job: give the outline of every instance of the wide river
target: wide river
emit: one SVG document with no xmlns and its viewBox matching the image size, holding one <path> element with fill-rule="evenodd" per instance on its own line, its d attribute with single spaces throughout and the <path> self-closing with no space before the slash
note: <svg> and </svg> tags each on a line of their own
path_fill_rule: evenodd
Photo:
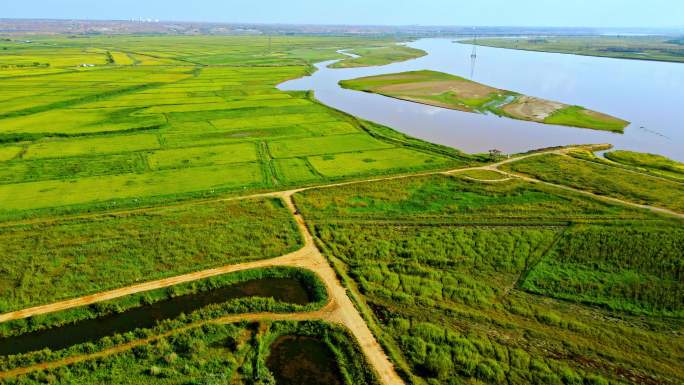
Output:
<svg viewBox="0 0 684 385">
<path fill-rule="evenodd" d="M 427 56 L 409 61 L 376 67 L 341 69 L 326 68 L 332 61 L 317 63 L 318 71 L 311 76 L 286 82 L 278 87 L 283 90 L 313 90 L 317 99 L 325 104 L 353 115 L 385 125 L 415 137 L 474 153 L 497 149 L 512 153 L 550 146 L 593 143 L 612 143 L 616 148 L 661 154 L 684 162 L 684 64 L 604 58 L 481 47 L 477 47 L 477 59 L 471 60 L 472 46 L 455 43 L 447 39 L 421 39 L 407 45 L 429 52 Z M 457 111 L 407 102 L 378 95 L 342 89 L 338 81 L 357 77 L 423 69 L 441 71 L 471 79 L 489 85 L 547 99 L 578 105 L 617 116 L 633 123 L 621 134 L 577 128 L 548 125 Z"/>
</svg>

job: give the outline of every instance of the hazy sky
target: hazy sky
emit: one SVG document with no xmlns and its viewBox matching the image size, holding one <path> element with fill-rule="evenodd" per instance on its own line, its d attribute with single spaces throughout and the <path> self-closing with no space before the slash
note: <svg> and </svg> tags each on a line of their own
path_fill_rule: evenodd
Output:
<svg viewBox="0 0 684 385">
<path fill-rule="evenodd" d="M 111 19 L 152 18 L 167 20 L 270 23 L 354 24 L 435 25 L 565 26 L 612 27 L 684 27 L 684 0 L 0 0 L 0 18 L 48 18 Z"/>
</svg>

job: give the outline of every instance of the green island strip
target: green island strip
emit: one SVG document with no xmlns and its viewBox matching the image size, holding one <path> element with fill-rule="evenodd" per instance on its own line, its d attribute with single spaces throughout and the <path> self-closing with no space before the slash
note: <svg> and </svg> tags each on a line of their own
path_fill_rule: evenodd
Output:
<svg viewBox="0 0 684 385">
<path fill-rule="evenodd" d="M 548 124 L 603 130 L 622 133 L 629 122 L 609 115 L 580 107 L 520 94 L 512 91 L 499 89 L 465 79 L 454 75 L 434 71 L 424 70 L 366 77 L 341 81 L 340 85 L 344 88 L 373 93 L 408 101 L 467 112 L 490 114 L 516 119 Z"/>
<path fill-rule="evenodd" d="M 331 65 L 330 68 L 349 68 L 373 66 L 377 66 L 414 59 L 427 55 L 425 51 L 419 49 L 413 48 L 398 44 L 392 45 L 383 45 L 375 47 L 358 48 L 345 51 L 349 57 Z M 350 54 L 359 57 L 352 57 Z"/>
<path fill-rule="evenodd" d="M 584 36 L 582 37 L 538 37 L 509 39 L 511 38 L 494 38 L 478 39 L 476 44 L 490 47 L 534 51 L 572 54 L 579 55 L 641 60 L 676 62 L 684 62 L 684 38 L 674 38 L 666 36 Z M 473 40 L 461 40 L 459 43 L 472 44 Z"/>
</svg>

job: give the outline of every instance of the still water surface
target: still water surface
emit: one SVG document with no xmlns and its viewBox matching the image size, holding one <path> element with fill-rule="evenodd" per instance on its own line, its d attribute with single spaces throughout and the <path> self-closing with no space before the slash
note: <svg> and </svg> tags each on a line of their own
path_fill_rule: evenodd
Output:
<svg viewBox="0 0 684 385">
<path fill-rule="evenodd" d="M 339 69 L 326 68 L 332 61 L 317 64 L 318 71 L 311 76 L 286 82 L 278 87 L 284 90 L 314 90 L 317 99 L 330 106 L 359 117 L 389 126 L 404 133 L 432 142 L 451 146 L 471 153 L 482 152 L 495 148 L 511 153 L 552 146 L 585 143 L 612 143 L 616 148 L 661 154 L 684 162 L 684 64 L 604 58 L 481 47 L 477 47 L 477 59 L 471 60 L 472 47 L 445 39 L 421 39 L 407 45 L 427 51 L 427 56 L 413 60 L 378 67 Z M 342 89 L 337 83 L 342 80 L 365 76 L 425 69 L 447 72 L 493 86 L 547 99 L 578 105 L 617 116 L 633 123 L 621 134 L 576 128 L 548 125 L 469 113 L 422 105 L 361 92 Z"/>
<path fill-rule="evenodd" d="M 343 383 L 335 355 L 327 345 L 321 340 L 316 338 L 303 336 L 280 336 L 270 347 L 271 352 L 267 360 L 267 367 L 273 372 L 277 385 L 342 385 Z"/>
<path fill-rule="evenodd" d="M 160 321 L 175 318 L 183 313 L 187 314 L 209 305 L 226 302 L 232 299 L 251 297 L 270 297 L 282 302 L 304 305 L 311 301 L 309 292 L 299 280 L 290 278 L 261 278 L 238 283 L 208 291 L 184 295 L 110 315 L 69 324 L 63 326 L 25 334 L 19 336 L 0 339 L 0 356 L 18 354 L 49 348 L 54 351 L 87 342 L 94 342 L 104 337 L 127 332 L 140 328 L 152 328 Z"/>
</svg>

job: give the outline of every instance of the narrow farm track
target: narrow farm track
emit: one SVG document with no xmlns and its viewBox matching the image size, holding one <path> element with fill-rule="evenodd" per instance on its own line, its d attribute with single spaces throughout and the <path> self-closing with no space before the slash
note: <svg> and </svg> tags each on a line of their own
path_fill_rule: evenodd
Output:
<svg viewBox="0 0 684 385">
<path fill-rule="evenodd" d="M 601 200 L 649 210 L 655 212 L 684 218 L 684 214 L 665 209 L 598 195 L 566 186 L 547 182 L 521 175 L 500 170 L 500 166 L 523 159 L 549 153 L 564 155 L 573 148 L 563 148 L 524 155 L 485 166 L 391 176 L 305 187 L 296 189 L 201 201 L 200 203 L 270 197 L 282 199 L 293 216 L 304 239 L 304 246 L 297 251 L 278 257 L 268 259 L 225 266 L 143 283 L 67 300 L 6 313 L 0 315 L 0 323 L 92 304 L 146 291 L 163 288 L 223 274 L 264 267 L 289 266 L 311 270 L 319 276 L 326 286 L 330 301 L 322 308 L 316 311 L 300 313 L 263 313 L 237 314 L 189 325 L 184 328 L 190 328 L 209 323 L 229 323 L 266 320 L 272 321 L 285 320 L 322 320 L 343 325 L 353 334 L 368 361 L 375 369 L 383 385 L 400 385 L 404 383 L 351 300 L 332 267 L 318 249 L 304 219 L 295 207 L 292 196 L 296 193 L 312 189 L 329 188 L 371 182 L 401 179 L 420 176 L 439 175 L 451 175 L 470 170 L 486 170 L 499 172 L 507 176 L 507 179 L 490 181 L 499 182 L 516 178 L 535 183 L 539 183 L 579 193 Z M 44 370 L 103 357 L 130 349 L 136 346 L 147 344 L 159 338 L 180 331 L 175 330 L 156 336 L 134 341 L 95 353 L 67 358 L 61 360 L 14 369 L 0 373 L 0 379 L 18 376 L 40 370 Z M 149 211 L 155 208 L 120 211 L 124 213 Z M 102 214 L 91 214 L 77 217 L 94 217 Z M 191 202 L 177 205 L 190 205 L 199 203 Z"/>
<path fill-rule="evenodd" d="M 496 171 L 500 172 L 512 178 L 516 178 L 533 183 L 538 183 L 581 194 L 587 196 L 600 200 L 648 210 L 655 213 L 664 214 L 680 218 L 684 218 L 684 213 L 677 212 L 672 210 L 660 207 L 636 203 L 622 199 L 597 194 L 565 185 L 558 184 L 545 181 L 517 173 L 505 171 L 498 168 L 502 165 L 516 160 L 520 160 L 522 158 L 517 158 L 515 159 L 509 160 L 480 168 L 479 169 Z M 553 152 L 560 155 L 566 156 L 567 150 Z"/>
</svg>

